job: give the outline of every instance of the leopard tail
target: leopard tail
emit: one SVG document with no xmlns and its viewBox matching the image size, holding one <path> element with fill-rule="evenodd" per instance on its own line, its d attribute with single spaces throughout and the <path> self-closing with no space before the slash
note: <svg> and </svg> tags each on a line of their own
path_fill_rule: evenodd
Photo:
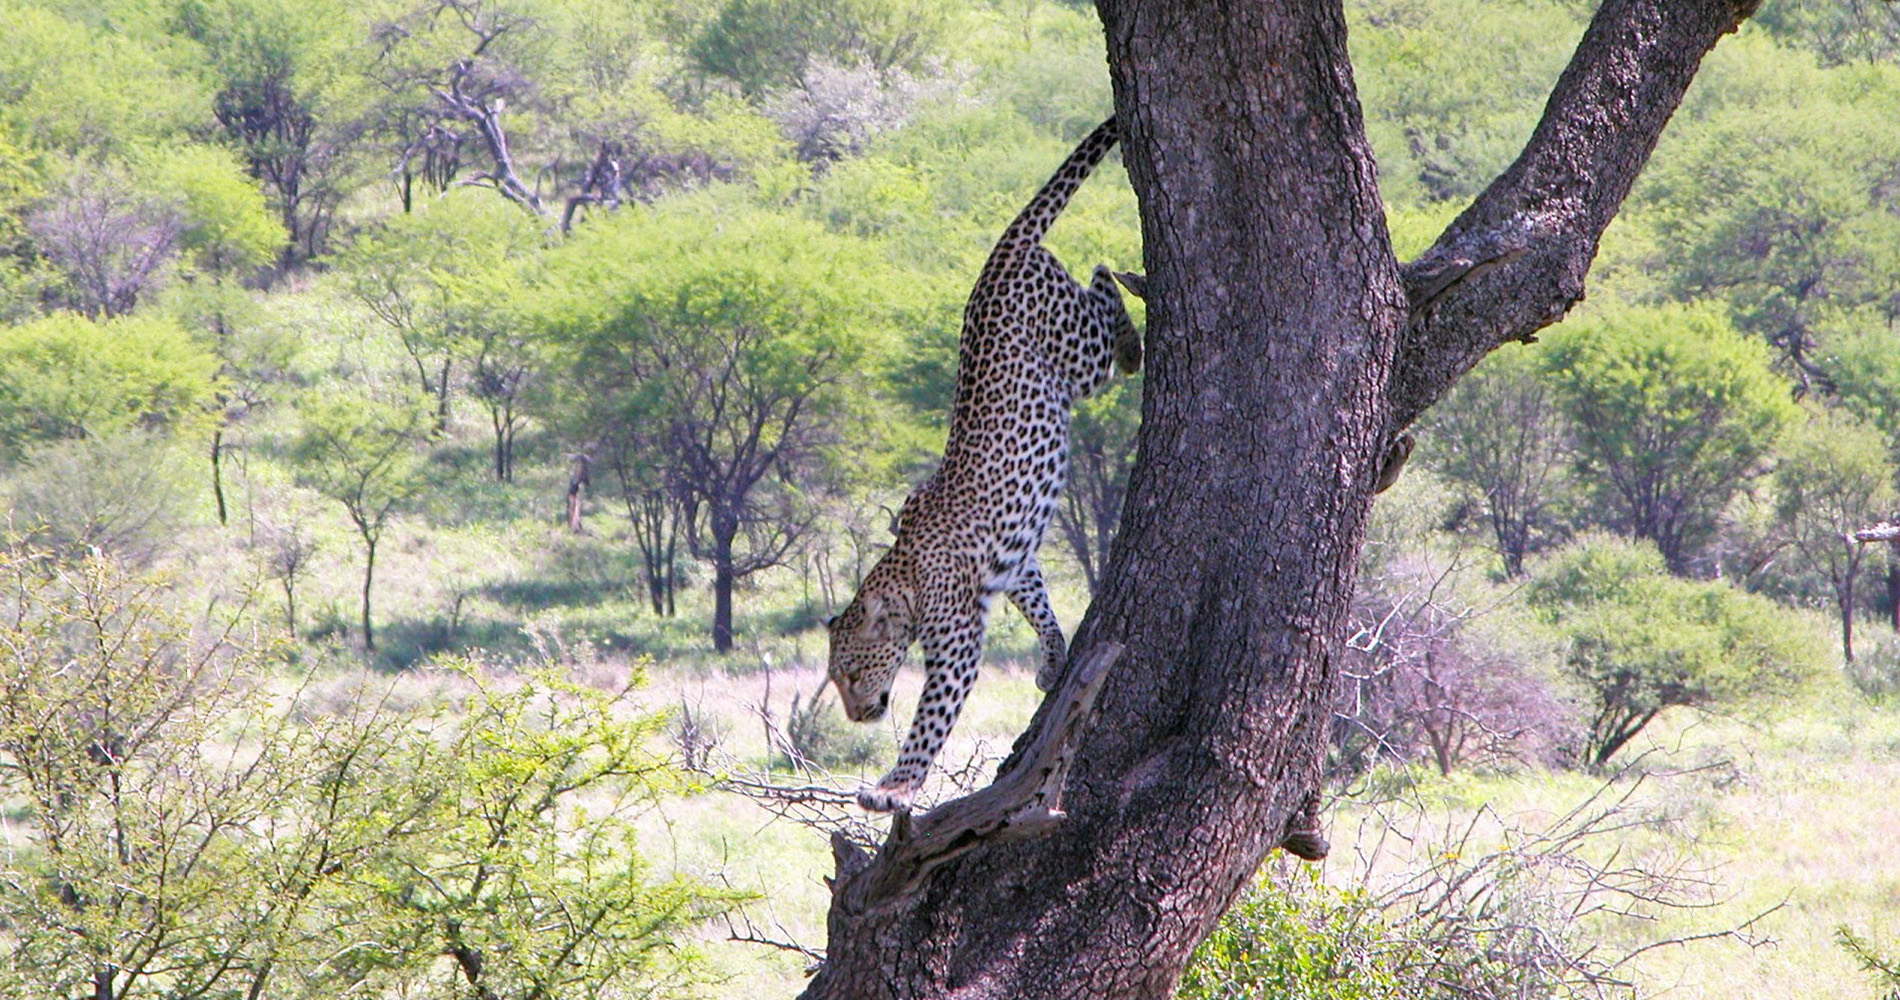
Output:
<svg viewBox="0 0 1900 1000">
<path fill-rule="evenodd" d="M 1037 245 L 1076 191 L 1119 139 L 1118 121 L 1112 116 L 1096 128 L 1082 141 L 1004 232 L 996 247 L 997 252 Z"/>
</svg>

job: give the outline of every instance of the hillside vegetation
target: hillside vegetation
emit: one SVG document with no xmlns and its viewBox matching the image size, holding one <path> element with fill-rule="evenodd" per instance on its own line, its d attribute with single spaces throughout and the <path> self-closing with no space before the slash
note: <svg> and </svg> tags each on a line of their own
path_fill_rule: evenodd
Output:
<svg viewBox="0 0 1900 1000">
<path fill-rule="evenodd" d="M 822 947 L 824 827 L 872 832 L 843 801 L 766 812 L 730 779 L 850 787 L 888 762 L 906 706 L 881 727 L 850 728 L 823 689 L 824 618 L 847 602 L 944 443 L 963 299 L 996 234 L 1111 102 L 1094 11 L 1054 0 L 594 0 L 0 0 L 0 509 L 6 512 L 0 667 L 0 995 L 110 998 L 755 995 L 796 989 L 804 957 L 730 936 Z M 1900 548 L 1849 539 L 1900 508 L 1900 12 L 1881 3 L 1774 0 L 1711 55 L 1596 259 L 1588 302 L 1534 344 L 1497 351 L 1422 421 L 1406 478 L 1377 501 L 1329 755 L 1334 859 L 1312 876 L 1276 861 L 1189 972 L 1186 996 L 1876 995 L 1898 987 L 1893 785 L 1900 776 Z M 1358 85 L 1399 255 L 1420 251 L 1522 146 L 1591 9 L 1571 0 L 1362 0 L 1348 5 Z M 1140 422 L 1141 379 L 1119 380 L 1077 410 L 1072 481 L 1044 550 L 1058 616 L 1072 630 L 1104 570 Z M 988 675 L 926 798 L 980 782 L 1033 709 L 1034 633 L 1010 610 L 990 623 Z M 1047 239 L 1069 267 L 1142 268 L 1135 197 L 1111 156 Z M 1484 956 L 1456 983 L 1423 956 Z M 1626 894 L 1592 895 L 1563 880 L 1583 871 Z M 1576 834 L 1578 802 L 1620 803 Z"/>
</svg>

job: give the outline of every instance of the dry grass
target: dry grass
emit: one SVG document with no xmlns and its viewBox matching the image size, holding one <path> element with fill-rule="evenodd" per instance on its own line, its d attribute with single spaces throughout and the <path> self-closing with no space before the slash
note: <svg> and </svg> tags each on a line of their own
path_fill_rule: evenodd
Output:
<svg viewBox="0 0 1900 1000">
<path fill-rule="evenodd" d="M 1695 908 L 1638 919 L 1599 918 L 1587 925 L 1607 946 L 1626 950 L 1653 941 L 1728 928 L 1782 904 L 1752 929 L 1773 943 L 1752 947 L 1730 939 L 1651 949 L 1628 968 L 1644 995 L 1695 998 L 1875 997 L 1877 991 L 1833 940 L 1835 926 L 1846 923 L 1884 943 L 1900 938 L 1900 713 L 1836 692 L 1775 723 L 1666 717 L 1638 748 L 1647 777 L 1630 804 L 1659 818 L 1602 842 L 1597 849 L 1651 862 L 1682 861 L 1709 882 Z M 710 792 L 664 805 L 654 819 L 652 851 L 681 870 L 719 879 L 761 895 L 749 912 L 759 933 L 822 948 L 830 857 L 821 833 L 775 817 L 739 795 Z M 1336 848 L 1326 878 L 1342 885 L 1365 879 L 1367 868 L 1353 847 L 1387 833 L 1374 875 L 1406 865 L 1405 850 L 1433 850 L 1482 806 L 1495 812 L 1503 824 L 1531 830 L 1550 824 L 1596 790 L 1601 779 L 1572 772 L 1525 771 L 1512 774 L 1407 775 L 1408 793 L 1428 806 L 1405 831 L 1382 831 L 1364 807 L 1344 800 L 1331 820 Z M 651 690 L 655 703 L 677 705 L 682 697 L 726 726 L 725 747 L 738 761 L 763 764 L 767 748 L 756 706 L 770 703 L 781 715 L 795 690 L 807 695 L 824 681 L 820 668 L 809 663 L 724 678 L 658 672 Z M 987 669 L 945 759 L 1004 753 L 1038 702 L 1028 669 L 1011 664 Z M 803 983 L 804 959 L 755 944 L 727 943 L 720 927 L 706 941 L 724 981 L 710 988 L 717 997 L 791 996 Z M 879 731 L 892 755 L 922 680 L 914 666 L 900 676 L 894 709 Z M 880 763 L 834 778 L 842 788 L 877 777 Z"/>
<path fill-rule="evenodd" d="M 663 803 L 648 820 L 650 853 L 656 861 L 760 896 L 746 910 L 758 934 L 822 949 L 829 893 L 822 879 L 833 872 L 829 846 L 823 833 L 781 818 L 743 796 L 715 790 Z M 795 693 L 805 698 L 823 689 L 828 711 L 838 712 L 835 695 L 824 688 L 825 675 L 818 661 L 806 660 L 761 669 L 736 661 L 737 672 L 722 676 L 657 669 L 647 695 L 655 707 L 676 709 L 683 703 L 720 733 L 724 759 L 737 768 L 764 769 L 771 759 L 761 706 L 782 723 Z M 1040 701 L 1030 666 L 1014 660 L 988 663 L 964 714 L 939 760 L 955 765 L 985 764 L 991 772 Z M 721 981 L 710 988 L 715 997 L 791 996 L 803 986 L 806 962 L 801 956 L 761 945 L 726 941 L 727 927 L 708 928 L 705 941 Z M 813 776 L 782 776 L 787 782 L 827 782 L 845 792 L 875 780 L 893 761 L 922 685 L 922 672 L 914 663 L 898 676 L 889 715 L 875 726 L 881 749 L 872 763 L 856 770 Z M 934 773 L 923 795 L 927 801 L 956 793 L 944 775 Z M 884 820 L 871 821 L 881 833 Z"/>
</svg>

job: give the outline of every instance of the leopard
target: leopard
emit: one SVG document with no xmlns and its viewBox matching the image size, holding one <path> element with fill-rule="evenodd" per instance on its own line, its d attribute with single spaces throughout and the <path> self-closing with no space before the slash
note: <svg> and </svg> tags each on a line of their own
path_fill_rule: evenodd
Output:
<svg viewBox="0 0 1900 1000">
<path fill-rule="evenodd" d="M 1054 690 L 1066 666 L 1067 642 L 1051 606 L 1038 552 L 1068 476 L 1070 419 L 1074 405 L 1106 384 L 1116 369 L 1131 376 L 1142 367 L 1142 341 L 1116 286 L 1120 280 L 1139 298 L 1142 279 L 1097 266 L 1085 287 L 1040 243 L 1054 220 L 1120 137 L 1113 117 L 1088 134 L 1004 231 L 978 275 L 964 311 L 947 445 L 935 472 L 900 505 L 892 543 L 865 576 L 854 598 L 828 622 L 828 679 L 835 684 L 848 719 L 874 723 L 888 712 L 893 679 L 913 643 L 922 647 L 926 675 L 917 710 L 892 770 L 855 796 L 862 807 L 873 812 L 907 811 L 975 685 L 989 611 L 997 594 L 1005 594 L 1034 629 L 1041 655 L 1035 681 L 1043 691 Z"/>
</svg>

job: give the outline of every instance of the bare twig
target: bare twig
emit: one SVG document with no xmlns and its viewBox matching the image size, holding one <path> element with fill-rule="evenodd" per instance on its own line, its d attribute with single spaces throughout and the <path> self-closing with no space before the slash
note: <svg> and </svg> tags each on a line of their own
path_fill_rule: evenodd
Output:
<svg viewBox="0 0 1900 1000">
<path fill-rule="evenodd" d="M 1575 928 L 1588 918 L 1606 916 L 1653 922 L 1669 911 L 1714 909 L 1731 901 L 1716 897 L 1716 880 L 1681 857 L 1624 859 L 1624 838 L 1633 832 L 1667 826 L 1674 817 L 1636 807 L 1635 797 L 1654 772 L 1642 770 L 1639 757 L 1558 818 L 1539 829 L 1522 829 L 1485 805 L 1463 817 L 1447 817 L 1438 836 L 1418 831 L 1429 807 L 1416 797 L 1371 804 L 1356 849 L 1370 895 L 1365 905 L 1382 915 L 1393 936 L 1385 943 L 1389 965 L 1404 978 L 1431 984 L 1451 996 L 1485 995 L 1481 965 L 1501 963 L 1507 974 L 1560 990 L 1559 995 L 1601 997 L 1624 994 L 1632 985 L 1623 971 L 1642 954 L 1667 946 L 1726 939 L 1754 948 L 1773 943 L 1756 929 L 1763 919 L 1785 905 L 1785 900 L 1730 926 L 1685 933 L 1645 943 L 1618 954 L 1579 944 Z M 1402 870 L 1382 885 L 1377 873 L 1393 840 L 1409 846 Z M 1597 848 L 1614 844 L 1605 856 Z M 1411 815 L 1393 815 L 1394 806 Z"/>
</svg>

